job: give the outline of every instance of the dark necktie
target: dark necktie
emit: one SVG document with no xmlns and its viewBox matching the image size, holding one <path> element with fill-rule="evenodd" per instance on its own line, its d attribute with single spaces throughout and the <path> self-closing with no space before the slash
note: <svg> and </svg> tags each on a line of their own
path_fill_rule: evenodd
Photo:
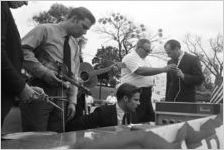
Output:
<svg viewBox="0 0 224 150">
<path fill-rule="evenodd" d="M 130 114 L 129 113 L 125 113 L 122 120 L 122 124 L 125 125 L 130 124 Z"/>
<path fill-rule="evenodd" d="M 71 68 L 71 50 L 69 44 L 69 38 L 68 34 L 65 38 L 64 45 L 64 49 L 63 53 L 64 55 L 63 60 L 64 64 L 68 67 L 68 76 L 70 77 L 72 75 Z"/>
<path fill-rule="evenodd" d="M 178 57 L 177 59 L 173 59 L 173 61 L 172 62 L 177 65 L 178 63 Z"/>
</svg>

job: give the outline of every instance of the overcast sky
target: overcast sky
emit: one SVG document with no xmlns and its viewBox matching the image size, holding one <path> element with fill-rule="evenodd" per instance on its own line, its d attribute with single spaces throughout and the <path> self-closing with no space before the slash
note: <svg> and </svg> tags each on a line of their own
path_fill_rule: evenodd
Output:
<svg viewBox="0 0 224 150">
<path fill-rule="evenodd" d="M 156 33 L 159 28 L 162 28 L 164 36 L 168 38 L 174 38 L 178 40 L 182 43 L 184 36 L 188 33 L 196 34 L 201 36 L 205 40 L 215 37 L 219 33 L 223 33 L 223 1 L 29 1 L 28 6 L 24 6 L 21 8 L 12 11 L 21 36 L 22 37 L 30 30 L 34 27 L 31 21 L 32 16 L 36 15 L 40 12 L 49 10 L 50 6 L 55 3 L 59 3 L 68 6 L 76 7 L 83 6 L 89 9 L 94 14 L 96 18 L 102 17 L 111 12 L 119 12 L 125 15 L 130 18 L 135 22 L 144 24 L 151 32 Z M 88 54 L 95 55 L 97 48 L 100 48 L 101 44 L 105 44 L 102 39 L 100 39 L 98 35 L 91 30 L 87 34 L 88 42 L 84 50 L 84 55 L 88 50 Z M 83 55 L 85 61 L 91 62 L 92 57 Z"/>
</svg>

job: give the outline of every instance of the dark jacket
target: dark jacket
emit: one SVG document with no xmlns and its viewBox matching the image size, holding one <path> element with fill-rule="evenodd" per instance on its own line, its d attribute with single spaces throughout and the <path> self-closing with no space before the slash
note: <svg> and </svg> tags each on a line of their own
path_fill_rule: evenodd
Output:
<svg viewBox="0 0 224 150">
<path fill-rule="evenodd" d="M 94 112 L 88 115 L 85 115 L 77 119 L 73 120 L 66 125 L 66 131 L 84 130 L 87 129 L 95 128 L 100 127 L 113 126 L 117 125 L 117 118 L 116 105 L 106 105 L 99 107 L 94 110 Z"/>
<path fill-rule="evenodd" d="M 20 73 L 21 71 L 22 64 L 23 60 L 23 56 L 21 48 L 21 41 L 19 33 L 16 25 L 8 5 L 7 2 L 1 2 L 1 96 L 2 94 L 1 99 L 2 106 L 1 104 L 2 119 L 3 119 L 10 109 L 13 103 L 15 96 L 19 94 L 22 91 L 25 86 L 25 82 Z"/>
<path fill-rule="evenodd" d="M 89 129 L 101 127 L 113 126 L 117 126 L 118 124 L 117 117 L 116 104 L 114 105 L 104 105 L 95 109 L 94 112 L 88 115 L 85 115 L 77 119 L 70 121 L 66 126 L 66 131 L 72 131 Z M 131 123 L 133 119 L 134 121 L 135 119 L 133 115 L 132 117 L 129 113 L 130 117 L 127 117 L 128 123 Z M 124 120 L 121 122 L 124 123 Z"/>
<path fill-rule="evenodd" d="M 195 102 L 195 87 L 203 82 L 204 78 L 202 71 L 201 65 L 199 59 L 195 56 L 189 54 L 185 52 L 185 53 L 179 65 L 179 67 L 184 74 L 184 80 L 180 79 L 180 91 L 176 99 L 176 101 L 181 102 Z M 165 100 L 168 101 L 173 101 L 179 90 L 179 83 L 177 75 L 173 72 L 172 71 L 167 73 L 167 79 L 166 92 L 166 96 Z M 174 60 L 170 60 L 169 62 L 168 60 L 168 64 L 172 64 L 176 62 Z"/>
</svg>

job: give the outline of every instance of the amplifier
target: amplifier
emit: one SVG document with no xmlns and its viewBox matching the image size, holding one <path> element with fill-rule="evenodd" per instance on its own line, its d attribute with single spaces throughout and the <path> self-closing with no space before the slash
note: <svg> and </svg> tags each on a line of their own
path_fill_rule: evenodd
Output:
<svg viewBox="0 0 224 150">
<path fill-rule="evenodd" d="M 161 125 L 168 124 L 177 123 L 190 120 L 208 116 L 218 114 L 223 112 L 223 105 L 221 104 L 214 104 L 202 103 L 174 102 L 157 102 L 155 108 L 155 121 L 156 125 Z"/>
</svg>

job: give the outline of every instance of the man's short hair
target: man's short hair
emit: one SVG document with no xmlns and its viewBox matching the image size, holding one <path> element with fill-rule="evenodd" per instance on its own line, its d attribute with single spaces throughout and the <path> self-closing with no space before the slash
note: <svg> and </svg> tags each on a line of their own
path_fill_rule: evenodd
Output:
<svg viewBox="0 0 224 150">
<path fill-rule="evenodd" d="M 181 49 L 181 47 L 180 43 L 176 40 L 172 39 L 172 40 L 167 41 L 164 46 L 164 48 L 168 45 L 170 45 L 170 47 L 172 50 L 177 48 Z"/>
<path fill-rule="evenodd" d="M 152 43 L 147 39 L 139 39 L 136 45 L 137 50 L 138 48 L 143 46 L 145 43 L 150 43 L 148 44 Z"/>
<path fill-rule="evenodd" d="M 116 95 L 118 103 L 124 96 L 128 96 L 126 97 L 130 98 L 136 93 L 140 93 L 139 87 L 138 89 L 136 86 L 126 83 L 125 83 L 121 85 L 120 85 L 117 90 Z"/>
<path fill-rule="evenodd" d="M 87 9 L 83 7 L 79 7 L 77 8 L 73 8 L 69 13 L 67 17 L 67 19 L 69 19 L 73 17 L 74 16 L 75 16 L 80 20 L 85 20 L 83 19 L 88 18 L 91 22 L 93 25 L 95 22 L 95 18 L 91 12 Z"/>
</svg>

